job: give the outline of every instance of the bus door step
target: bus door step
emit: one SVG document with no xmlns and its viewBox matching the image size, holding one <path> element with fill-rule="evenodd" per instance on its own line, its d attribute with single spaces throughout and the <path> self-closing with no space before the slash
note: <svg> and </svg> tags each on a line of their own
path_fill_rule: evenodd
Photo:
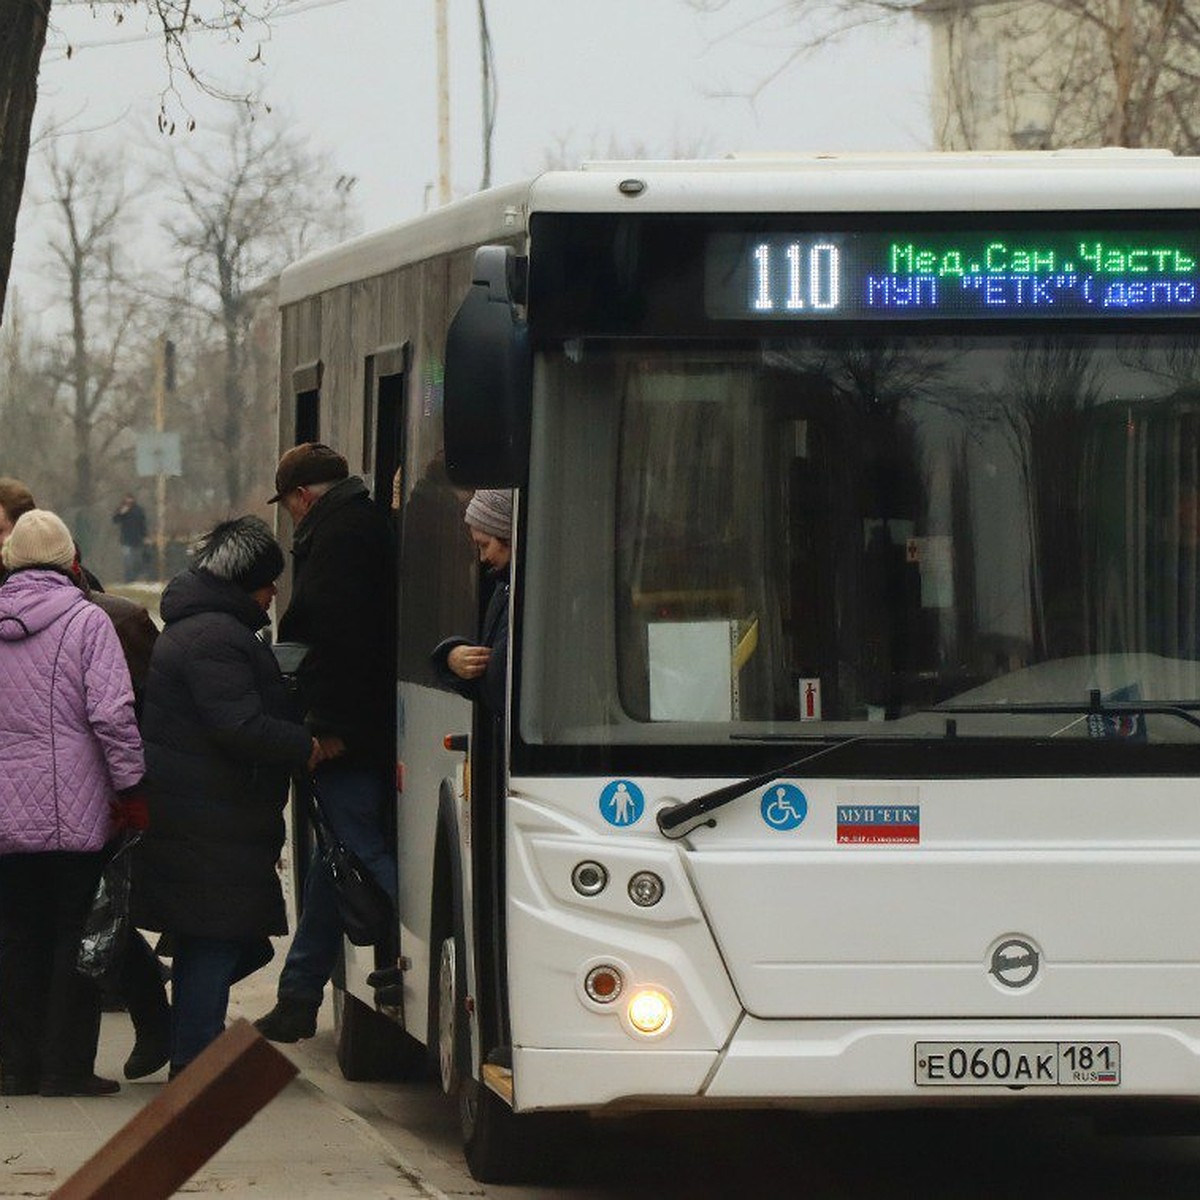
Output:
<svg viewBox="0 0 1200 1200">
<path fill-rule="evenodd" d="M 367 984 L 374 989 L 397 984 L 403 982 L 403 973 L 411 967 L 411 960 L 406 957 L 402 957 L 392 966 L 379 968 L 369 973 L 366 980 Z"/>
<path fill-rule="evenodd" d="M 481 1073 L 484 1084 L 495 1094 L 511 1106 L 514 1098 L 513 1081 L 513 1074 L 511 1068 L 488 1062 L 483 1064 Z"/>
</svg>

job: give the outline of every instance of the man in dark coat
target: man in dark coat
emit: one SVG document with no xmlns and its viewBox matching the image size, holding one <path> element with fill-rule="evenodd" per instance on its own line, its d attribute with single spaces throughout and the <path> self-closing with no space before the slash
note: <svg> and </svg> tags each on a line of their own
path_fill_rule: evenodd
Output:
<svg viewBox="0 0 1200 1200">
<path fill-rule="evenodd" d="M 318 742 L 294 716 L 291 698 L 271 650 L 255 634 L 268 623 L 267 613 L 285 560 L 268 527 L 257 517 L 244 517 L 218 525 L 198 546 L 191 568 L 172 579 L 160 602 L 165 628 L 155 644 L 146 691 L 143 727 L 149 781 L 150 825 L 135 862 L 134 914 L 137 925 L 173 935 L 171 1071 L 174 1075 L 222 1032 L 231 984 L 265 964 L 272 957 L 269 936 L 288 932 L 284 899 L 276 866 L 285 837 L 284 810 L 290 773 L 313 767 L 321 755 Z"/>
<path fill-rule="evenodd" d="M 322 443 L 304 443 L 283 454 L 276 475 L 276 493 L 270 500 L 282 504 L 294 523 L 294 581 L 290 603 L 279 623 L 279 639 L 309 645 L 297 678 L 307 726 L 320 740 L 327 758 L 312 778 L 324 815 L 335 836 L 358 856 L 394 902 L 397 892 L 395 854 L 385 832 L 386 805 L 394 803 L 395 739 L 395 570 L 390 522 L 373 504 L 361 479 L 349 476 L 347 459 Z M 254 1024 L 266 1038 L 290 1043 L 315 1034 L 317 1011 L 341 949 L 343 933 L 331 876 L 317 856 L 306 877 L 300 920 L 280 977 L 276 1007 Z"/>
</svg>

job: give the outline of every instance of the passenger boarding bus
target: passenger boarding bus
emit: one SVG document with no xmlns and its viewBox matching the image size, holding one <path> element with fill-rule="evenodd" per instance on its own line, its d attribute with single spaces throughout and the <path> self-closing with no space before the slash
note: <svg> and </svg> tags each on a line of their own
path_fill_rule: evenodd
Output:
<svg viewBox="0 0 1200 1200">
<path fill-rule="evenodd" d="M 394 945 L 346 951 L 339 993 L 339 1057 L 350 1078 L 437 1063 L 443 1088 L 459 1097 L 468 1164 L 480 1179 L 510 1179 L 555 1140 L 546 1123 L 634 1109 L 1082 1103 L 1109 1117 L 1127 1101 L 1192 1101 L 1200 1090 L 1200 250 L 1200 162 L 1150 151 L 813 157 L 597 165 L 487 192 L 295 265 L 282 275 L 282 442 L 321 438 L 346 452 L 395 519 L 400 572 L 396 832 L 400 901 Z M 448 634 L 473 635 L 486 595 L 462 516 L 473 487 L 513 487 L 517 496 L 507 711 L 501 718 L 436 687 L 429 651 Z"/>
</svg>

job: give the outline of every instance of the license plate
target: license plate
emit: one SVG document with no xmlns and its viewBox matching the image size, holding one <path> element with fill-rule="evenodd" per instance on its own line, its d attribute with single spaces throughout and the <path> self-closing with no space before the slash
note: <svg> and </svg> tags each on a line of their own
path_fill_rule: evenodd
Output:
<svg viewBox="0 0 1200 1200">
<path fill-rule="evenodd" d="M 1120 1044 L 1115 1042 L 920 1042 L 915 1044 L 915 1083 L 919 1086 L 1023 1087 L 1036 1086 L 1114 1087 L 1120 1085 Z"/>
</svg>

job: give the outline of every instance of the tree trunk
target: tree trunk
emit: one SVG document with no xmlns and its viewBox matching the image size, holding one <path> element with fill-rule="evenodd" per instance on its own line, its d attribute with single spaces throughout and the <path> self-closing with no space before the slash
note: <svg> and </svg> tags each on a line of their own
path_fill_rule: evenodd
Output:
<svg viewBox="0 0 1200 1200">
<path fill-rule="evenodd" d="M 38 70 L 45 41 L 51 0 L 0 0 L 0 319 L 2 317 L 12 259 L 16 223 L 25 179 L 33 115 L 36 103 Z"/>
</svg>

